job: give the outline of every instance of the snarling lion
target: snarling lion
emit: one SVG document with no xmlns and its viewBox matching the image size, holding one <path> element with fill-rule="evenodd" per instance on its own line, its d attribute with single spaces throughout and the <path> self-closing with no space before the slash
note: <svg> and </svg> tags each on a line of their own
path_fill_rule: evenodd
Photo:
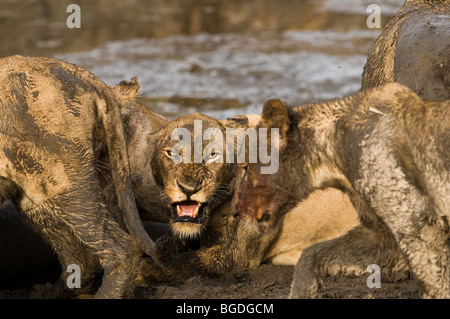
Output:
<svg viewBox="0 0 450 319">
<path fill-rule="evenodd" d="M 172 121 L 164 128 L 151 137 L 156 141 L 151 159 L 151 171 L 158 186 L 159 196 L 155 196 L 170 217 L 171 233 L 163 236 L 157 241 L 158 259 L 165 262 L 163 269 L 155 271 L 151 262 L 143 266 L 142 277 L 144 281 L 154 279 L 168 281 L 181 281 L 196 275 L 217 276 L 233 269 L 243 269 L 256 268 L 266 261 L 278 264 L 295 264 L 304 248 L 319 240 L 329 239 L 342 234 L 358 224 L 356 213 L 348 200 L 339 192 L 327 192 L 323 194 L 315 194 L 306 202 L 291 210 L 274 231 L 262 235 L 254 224 L 238 219 L 231 213 L 230 206 L 238 164 L 237 155 L 234 161 L 228 162 L 230 147 L 214 148 L 208 147 L 214 139 L 200 139 L 194 133 L 201 123 L 200 134 L 204 136 L 208 130 L 217 129 L 225 136 L 221 140 L 226 141 L 227 130 L 234 130 L 252 128 L 258 123 L 260 115 L 239 116 L 222 121 L 197 113 L 178 118 Z M 189 133 L 189 150 L 183 149 L 177 151 L 178 135 L 184 129 Z M 238 135 L 232 150 L 236 153 L 238 140 L 243 141 L 244 135 Z M 201 158 L 195 161 L 196 154 L 202 154 Z"/>
</svg>

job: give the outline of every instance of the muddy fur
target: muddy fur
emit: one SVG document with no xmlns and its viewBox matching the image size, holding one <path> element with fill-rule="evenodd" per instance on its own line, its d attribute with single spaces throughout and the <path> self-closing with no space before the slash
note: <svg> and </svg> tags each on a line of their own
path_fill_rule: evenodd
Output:
<svg viewBox="0 0 450 319">
<path fill-rule="evenodd" d="M 150 163 L 156 142 L 156 137 L 154 133 L 165 127 L 169 121 L 162 116 L 150 111 L 145 107 L 136 102 L 136 98 L 140 85 L 135 77 L 130 81 L 123 81 L 118 85 L 111 88 L 120 104 L 120 115 L 123 123 L 126 146 L 129 157 L 131 176 L 137 206 L 142 220 L 167 223 L 168 219 L 166 212 L 161 207 L 159 199 L 159 193 L 152 173 L 152 169 Z M 117 219 L 124 225 L 122 214 L 117 208 L 117 196 L 112 181 L 110 156 L 103 146 L 99 148 L 96 164 L 100 178 L 104 196 L 110 210 L 114 212 Z"/>
<path fill-rule="evenodd" d="M 143 259 L 139 284 L 146 286 L 153 280 L 171 282 L 178 281 L 198 275 L 211 276 L 221 275 L 233 269 L 256 268 L 266 261 L 277 264 L 295 265 L 303 249 L 315 242 L 339 236 L 358 224 L 357 215 L 348 199 L 337 191 L 314 194 L 303 203 L 289 212 L 277 229 L 269 234 L 261 234 L 257 228 L 243 220 L 237 220 L 230 213 L 230 202 L 234 187 L 235 173 L 237 169 L 236 164 L 175 164 L 164 154 L 164 150 L 175 143 L 169 139 L 174 128 L 185 127 L 192 129 L 193 120 L 202 120 L 203 128 L 217 127 L 223 130 L 227 128 L 244 128 L 257 125 L 261 115 L 240 115 L 225 121 L 219 121 L 201 114 L 193 114 L 176 119 L 170 122 L 138 105 L 131 98 L 129 102 L 119 99 L 124 126 L 136 199 L 143 222 L 152 238 L 160 238 L 157 242 L 160 260 L 165 262 L 164 267 L 157 266 L 151 258 Z M 194 188 L 198 180 L 202 180 L 202 189 L 190 199 L 209 202 L 205 206 L 201 223 L 187 222 L 170 223 L 172 199 L 180 195 L 180 184 L 186 189 Z M 104 191 L 108 204 L 114 212 L 114 193 L 106 179 Z M 108 163 L 107 156 L 102 156 L 99 163 Z M 113 89 L 125 90 L 125 86 L 121 85 Z M 133 92 L 125 93 L 119 95 L 133 96 Z M 167 225 L 171 225 L 171 233 L 168 232 Z"/>
<path fill-rule="evenodd" d="M 290 298 L 314 297 L 321 279 L 333 275 L 360 275 L 365 273 L 369 264 L 378 264 L 381 268 L 382 280 L 399 280 L 411 273 L 422 285 L 421 296 L 427 298 L 450 298 L 449 258 L 450 178 L 450 102 L 423 101 L 411 90 L 400 84 L 394 83 L 366 90 L 352 96 L 323 103 L 290 108 L 275 100 L 270 101 L 264 106 L 261 127 L 280 128 L 280 168 L 275 175 L 259 175 L 259 163 L 249 164 L 240 175 L 233 200 L 233 208 L 244 218 L 257 222 L 262 230 L 270 231 L 279 218 L 316 189 L 336 188 L 347 194 L 357 211 L 362 225 L 356 227 L 343 236 L 313 245 L 304 250 L 296 268 Z M 245 204 L 248 197 L 255 198 L 253 209 L 247 209 Z"/>
<path fill-rule="evenodd" d="M 110 89 L 119 103 L 121 116 L 132 175 L 133 187 L 137 204 L 142 221 L 152 239 L 155 240 L 168 231 L 168 217 L 157 210 L 158 206 L 152 206 L 154 195 L 155 185 L 149 165 L 149 153 L 154 142 L 149 134 L 156 132 L 167 124 L 168 120 L 161 116 L 148 110 L 136 102 L 136 98 L 140 85 L 135 77 L 129 81 L 123 81 Z M 0 226 L 3 235 L 0 239 L 0 287 L 23 288 L 35 283 L 53 282 L 61 272 L 58 260 L 52 252 L 52 249 L 29 224 L 24 213 L 17 208 L 11 201 L 6 201 L 0 211 Z M 118 200 L 113 181 L 111 169 L 111 163 L 106 143 L 103 129 L 99 126 L 96 131 L 97 141 L 95 148 L 95 163 L 104 199 L 109 211 L 122 228 L 126 229 L 124 218 L 118 204 Z M 40 285 L 35 285 L 32 290 L 41 290 Z M 14 238 L 21 239 L 14 242 Z M 40 297 L 36 293 L 34 297 Z"/>
<path fill-rule="evenodd" d="M 174 254 L 178 257 L 173 261 L 170 259 L 166 269 L 155 264 L 153 258 L 145 258 L 142 264 L 142 274 L 138 283 L 147 286 L 149 277 L 172 281 L 176 281 L 200 274 L 215 276 L 237 268 L 254 268 L 260 265 L 273 240 L 277 237 L 276 231 L 270 235 L 261 235 L 258 229 L 251 224 L 243 223 L 238 224 L 235 218 L 230 214 L 229 203 L 232 194 L 235 169 L 235 165 L 225 166 L 218 170 L 216 178 L 211 176 L 208 181 L 214 188 L 218 188 L 214 196 L 208 196 L 211 203 L 208 208 L 211 215 L 206 216 L 206 222 L 200 237 L 194 234 L 192 239 L 177 237 L 177 244 L 169 235 L 170 209 L 165 201 L 166 197 L 161 191 L 163 186 L 157 184 L 155 179 L 159 181 L 163 173 L 167 178 L 167 171 L 177 175 L 185 169 L 176 165 L 171 169 L 167 168 L 161 169 L 150 165 L 159 153 L 155 151 L 156 142 L 168 137 L 167 133 L 181 123 L 174 121 L 169 129 L 167 120 L 161 116 L 149 111 L 144 107 L 135 102 L 134 98 L 140 86 L 134 78 L 131 82 L 125 81 L 112 88 L 120 107 L 121 116 L 123 124 L 137 206 L 144 225 L 153 239 L 167 235 L 158 241 L 161 255 Z M 103 196 L 109 210 L 121 226 L 126 226 L 117 203 L 115 188 L 112 182 L 110 157 L 103 142 L 103 130 L 97 130 L 97 135 L 101 142 L 97 143 L 95 153 L 97 169 Z M 248 120 L 257 123 L 259 116 L 239 116 L 234 119 L 222 122 L 199 114 L 190 115 L 191 119 L 201 119 L 215 124 L 222 128 L 238 125 L 246 128 Z M 22 232 L 28 237 L 33 236 L 22 223 Z M 279 255 L 279 251 L 286 248 L 282 247 L 271 253 L 271 256 Z M 9 268 L 13 264 L 17 265 L 21 259 L 14 259 L 18 261 L 6 264 Z M 187 233 L 194 224 L 185 223 Z M 42 262 L 36 262 L 29 267 L 42 266 Z M 40 251 L 48 255 L 47 246 Z M 198 176 L 209 176 L 204 172 L 200 172 Z M 167 245 L 176 251 L 166 249 Z M 9 253 L 9 258 L 16 254 Z M 166 128 L 163 132 L 160 128 Z M 6 222 L 12 223 L 11 219 Z"/>
<path fill-rule="evenodd" d="M 261 234 L 255 226 L 249 223 L 237 221 L 230 213 L 230 202 L 234 187 L 235 174 L 237 167 L 237 163 L 219 163 L 215 160 L 211 163 L 194 163 L 194 154 L 192 150 L 192 163 L 174 163 L 165 152 L 179 142 L 171 139 L 172 131 L 176 128 L 187 128 L 193 136 L 194 120 L 201 120 L 203 131 L 210 127 L 219 128 L 223 134 L 226 128 L 247 128 L 248 118 L 244 115 L 225 121 L 220 121 L 204 115 L 196 113 L 173 120 L 162 130 L 155 135 L 157 141 L 151 161 L 151 167 L 159 193 L 160 206 L 165 209 L 170 221 L 172 231 L 157 241 L 159 260 L 166 261 L 164 267 L 158 271 L 159 267 L 150 261 L 144 265 L 141 274 L 143 283 L 154 280 L 162 280 L 171 282 L 183 280 L 197 275 L 214 276 L 220 275 L 232 269 L 254 267 L 259 266 L 276 235 L 276 231 L 271 234 Z M 194 218 L 180 218 L 177 214 L 177 204 L 187 200 L 201 203 L 198 215 Z M 226 157 L 226 149 L 220 150 L 221 156 Z M 203 140 L 202 150 L 210 141 Z"/>
<path fill-rule="evenodd" d="M 25 213 L 39 232 L 55 251 L 64 270 L 70 264 L 78 264 L 81 269 L 82 288 L 70 291 L 77 294 L 90 292 L 90 287 L 100 263 L 103 269 L 103 281 L 94 296 L 98 298 L 122 298 L 133 290 L 133 280 L 137 274 L 141 249 L 154 256 L 154 244 L 144 229 L 138 215 L 131 183 L 130 171 L 118 101 L 110 88 L 90 73 L 76 66 L 47 58 L 27 58 L 15 56 L 0 60 L 0 109 L 2 120 L 0 127 L 0 196 L 2 201 L 10 199 Z M 130 234 L 117 223 L 103 201 L 100 179 L 95 164 L 101 147 L 107 148 L 112 168 L 111 173 L 124 223 Z M 67 291 L 66 279 L 69 273 L 63 271 L 60 279 L 52 289 L 51 294 L 57 296 Z"/>
<path fill-rule="evenodd" d="M 175 164 L 163 152 L 178 142 L 169 139 L 174 128 L 184 127 L 189 129 L 192 135 L 193 121 L 201 119 L 203 124 L 203 131 L 209 127 L 217 127 L 223 132 L 228 128 L 246 128 L 259 122 L 260 116 L 254 115 L 239 116 L 222 122 L 200 114 L 192 114 L 174 120 L 165 128 L 157 133 L 157 140 L 152 161 L 152 171 L 159 188 L 161 203 L 171 217 L 172 233 L 158 239 L 157 244 L 159 251 L 158 259 L 166 262 L 162 270 L 151 261 L 143 265 L 141 273 L 143 283 L 156 280 L 170 282 L 182 281 L 193 276 L 219 276 L 231 270 L 257 268 L 264 262 L 288 265 L 295 265 L 303 249 L 315 242 L 329 239 L 341 235 L 358 224 L 357 215 L 348 199 L 338 191 L 333 191 L 314 194 L 303 203 L 289 211 L 281 223 L 272 231 L 262 234 L 255 225 L 232 215 L 230 208 L 237 168 L 236 163 L 183 163 Z M 203 209 L 195 220 L 191 219 L 181 220 L 175 214 L 174 204 L 186 200 L 193 200 L 203 203 Z M 196 192 L 186 192 L 186 190 L 196 189 Z M 203 146 L 211 141 L 205 139 Z"/>
<path fill-rule="evenodd" d="M 450 75 L 448 71 L 450 67 L 450 2 L 446 0 L 407 0 L 403 6 L 389 22 L 377 40 L 370 53 L 363 72 L 362 87 L 364 89 L 388 83 L 397 82 L 405 85 L 412 89 L 423 99 L 441 101 L 450 99 Z"/>
</svg>

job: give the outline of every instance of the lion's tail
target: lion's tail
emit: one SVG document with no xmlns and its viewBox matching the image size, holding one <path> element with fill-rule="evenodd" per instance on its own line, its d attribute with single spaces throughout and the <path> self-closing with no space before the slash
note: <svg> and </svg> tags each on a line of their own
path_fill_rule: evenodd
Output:
<svg viewBox="0 0 450 319">
<path fill-rule="evenodd" d="M 123 213 L 125 223 L 130 233 L 134 238 L 141 249 L 151 257 L 156 258 L 156 251 L 155 244 L 143 227 L 136 204 L 131 177 L 129 160 L 124 133 L 123 123 L 121 119 L 119 105 L 112 93 L 107 92 L 103 92 L 103 101 L 97 102 L 98 115 L 102 122 L 104 129 L 112 171 L 113 180 L 118 198 L 118 204 Z"/>
</svg>

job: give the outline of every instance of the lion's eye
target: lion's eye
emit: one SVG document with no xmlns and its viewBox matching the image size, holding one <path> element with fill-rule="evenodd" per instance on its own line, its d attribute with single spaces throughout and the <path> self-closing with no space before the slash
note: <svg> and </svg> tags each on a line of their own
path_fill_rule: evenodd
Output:
<svg viewBox="0 0 450 319">
<path fill-rule="evenodd" d="M 170 159 L 173 163 L 177 164 L 183 162 L 183 149 L 174 148 L 170 149 L 168 148 L 163 151 L 166 157 Z"/>
<path fill-rule="evenodd" d="M 164 150 L 165 155 L 170 158 L 174 157 L 173 156 L 172 154 L 172 150 Z"/>
<path fill-rule="evenodd" d="M 183 150 L 182 148 L 178 150 L 176 149 L 168 149 L 164 150 L 164 154 L 169 158 L 172 159 L 172 160 L 183 156 Z"/>
<path fill-rule="evenodd" d="M 207 164 L 211 163 L 215 161 L 220 157 L 220 153 L 216 151 L 212 151 L 204 158 L 206 159 L 204 159 Z"/>
</svg>

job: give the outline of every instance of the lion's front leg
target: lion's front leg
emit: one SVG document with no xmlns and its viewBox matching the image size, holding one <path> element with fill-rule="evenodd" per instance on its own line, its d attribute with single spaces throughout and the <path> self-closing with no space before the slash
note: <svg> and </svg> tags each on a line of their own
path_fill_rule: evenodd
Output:
<svg viewBox="0 0 450 319">
<path fill-rule="evenodd" d="M 393 238 L 389 233 L 380 233 L 363 226 L 357 226 L 344 235 L 334 239 L 312 245 L 303 251 L 295 270 L 294 274 L 294 278 L 289 298 L 315 298 L 320 287 L 320 282 L 329 276 L 342 275 L 346 276 L 351 275 L 359 276 L 365 274 L 368 266 L 372 264 L 376 264 L 380 266 L 383 278 L 387 280 L 400 280 L 408 277 L 409 271 L 400 251 Z"/>
<path fill-rule="evenodd" d="M 240 246 L 244 247 L 244 244 L 239 242 L 239 239 L 235 236 L 226 235 L 220 240 L 209 238 L 204 238 L 199 243 L 201 247 L 197 247 L 191 243 L 183 244 L 170 234 L 165 234 L 156 240 L 157 253 L 158 261 L 148 258 L 144 259 L 141 264 L 141 269 L 139 279 L 140 285 L 148 285 L 149 282 L 179 282 L 195 276 L 217 277 L 235 268 L 242 268 L 242 261 L 236 259 L 243 254 L 237 252 L 236 247 Z M 229 233 L 228 229 L 225 233 Z"/>
<path fill-rule="evenodd" d="M 179 253 L 178 244 L 173 237 L 168 234 L 164 234 L 164 235 L 158 238 L 156 242 L 156 253 L 158 260 L 156 261 L 164 266 L 170 267 L 170 265 L 175 259 Z"/>
<path fill-rule="evenodd" d="M 221 246 L 216 246 L 211 248 L 195 250 L 179 253 L 175 256 L 171 256 L 170 261 L 163 265 L 160 261 L 156 262 L 150 258 L 144 258 L 141 262 L 140 273 L 137 282 L 140 285 L 147 286 L 154 282 L 161 282 L 172 283 L 181 282 L 189 278 L 196 276 L 214 277 L 219 276 L 232 269 L 233 265 L 232 260 L 225 254 Z"/>
<path fill-rule="evenodd" d="M 88 249 L 77 240 L 73 240 L 71 237 L 72 230 L 61 220 L 57 218 L 49 211 L 37 206 L 31 201 L 27 197 L 23 197 L 20 202 L 20 207 L 30 219 L 40 234 L 53 248 L 57 254 L 62 270 L 59 278 L 53 285 L 49 284 L 35 284 L 30 293 L 30 298 L 58 298 L 92 294 L 93 283 L 97 274 L 100 269 L 100 265 L 98 260 Z M 79 266 L 82 273 L 80 280 L 80 286 L 75 289 L 69 289 L 67 282 L 68 274 L 68 265 L 75 264 Z M 62 246 L 61 243 L 67 243 Z"/>
</svg>

